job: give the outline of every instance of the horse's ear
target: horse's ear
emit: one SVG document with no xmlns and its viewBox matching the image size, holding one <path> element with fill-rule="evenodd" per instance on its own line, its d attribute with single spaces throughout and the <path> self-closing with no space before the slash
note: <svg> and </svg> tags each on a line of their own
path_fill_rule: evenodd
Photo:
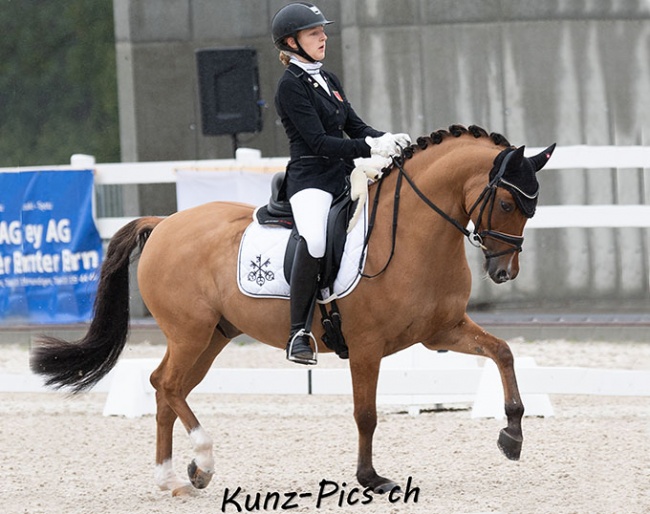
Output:
<svg viewBox="0 0 650 514">
<path fill-rule="evenodd" d="M 541 170 L 546 164 L 552 155 L 554 150 L 556 146 L 556 142 L 550 146 L 540 153 L 532 157 L 528 158 L 533 168 L 536 172 Z"/>
<path fill-rule="evenodd" d="M 523 163 L 525 146 L 521 146 L 513 151 L 509 161 L 506 167 L 512 170 L 519 170 Z"/>
</svg>

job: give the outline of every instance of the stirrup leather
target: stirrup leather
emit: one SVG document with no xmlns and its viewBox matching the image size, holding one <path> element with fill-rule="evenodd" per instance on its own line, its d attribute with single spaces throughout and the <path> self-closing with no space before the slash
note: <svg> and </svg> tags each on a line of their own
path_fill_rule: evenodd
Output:
<svg viewBox="0 0 650 514">
<path fill-rule="evenodd" d="M 304 328 L 297 331 L 292 337 L 289 343 L 287 350 L 287 360 L 298 363 L 304 364 L 313 365 L 317 364 L 318 353 L 318 349 L 316 340 L 312 333 L 306 331 Z M 297 357 L 292 355 L 293 345 L 296 339 L 302 336 L 308 336 L 312 340 L 314 344 L 313 353 L 313 358 L 309 359 L 305 359 Z"/>
</svg>

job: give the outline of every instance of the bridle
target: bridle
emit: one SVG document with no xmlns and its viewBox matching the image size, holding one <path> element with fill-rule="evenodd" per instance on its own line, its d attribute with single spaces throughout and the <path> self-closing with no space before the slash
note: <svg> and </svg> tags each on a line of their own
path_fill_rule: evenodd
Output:
<svg viewBox="0 0 650 514">
<path fill-rule="evenodd" d="M 399 171 L 396 183 L 393 208 L 392 241 L 391 252 L 385 265 L 377 274 L 367 275 L 361 272 L 362 261 L 359 265 L 359 272 L 363 278 L 373 278 L 383 273 L 391 262 L 395 249 L 396 234 L 399 202 L 401 194 L 402 179 L 405 179 L 412 189 L 425 204 L 462 233 L 473 246 L 482 249 L 487 260 L 508 254 L 521 252 L 524 239 L 523 236 L 518 236 L 491 229 L 491 220 L 496 198 L 497 189 L 505 184 L 520 191 L 517 187 L 502 179 L 508 164 L 514 152 L 513 148 L 504 157 L 498 165 L 498 169 L 471 207 L 468 212 L 470 219 L 473 212 L 478 209 L 478 216 L 473 231 L 469 230 L 457 220 L 446 213 L 428 198 L 418 187 L 404 169 L 404 154 L 392 157 L 392 165 L 387 168 L 378 184 L 364 244 L 364 255 L 374 224 L 383 180 L 394 167 Z M 490 253 L 484 243 L 488 237 L 506 244 L 510 247 L 500 252 Z M 487 229 L 479 230 L 484 215 L 487 210 Z M 491 170 L 489 175 L 493 175 Z M 533 197 L 537 196 L 537 192 Z"/>
<path fill-rule="evenodd" d="M 474 231 L 470 233 L 466 228 L 462 231 L 471 243 L 475 246 L 480 248 L 484 251 L 486 259 L 494 258 L 511 253 L 521 253 L 524 239 L 523 236 L 518 236 L 497 231 L 491 229 L 492 214 L 496 198 L 496 193 L 498 188 L 506 184 L 512 187 L 516 187 L 503 179 L 508 164 L 514 152 L 510 151 L 503 158 L 495 175 L 489 182 L 472 206 L 467 214 L 470 218 L 476 208 L 479 208 L 478 215 Z M 498 253 L 489 253 L 483 243 L 486 238 L 491 238 L 507 244 L 511 247 Z M 487 219 L 487 228 L 479 232 L 478 229 L 481 225 L 485 211 L 489 205 L 489 209 Z M 410 182 L 412 187 L 415 185 Z"/>
</svg>

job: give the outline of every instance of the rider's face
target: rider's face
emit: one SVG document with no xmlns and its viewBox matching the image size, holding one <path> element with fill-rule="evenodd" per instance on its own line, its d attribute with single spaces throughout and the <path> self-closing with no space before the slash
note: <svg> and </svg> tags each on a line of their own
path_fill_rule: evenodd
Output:
<svg viewBox="0 0 650 514">
<path fill-rule="evenodd" d="M 323 60 L 325 56 L 327 36 L 325 32 L 324 26 L 319 26 L 312 28 L 298 31 L 297 38 L 304 51 L 317 62 Z M 293 38 L 289 38 L 288 43 L 291 47 L 298 49 Z M 298 56 L 301 60 L 303 59 L 299 56 Z"/>
</svg>

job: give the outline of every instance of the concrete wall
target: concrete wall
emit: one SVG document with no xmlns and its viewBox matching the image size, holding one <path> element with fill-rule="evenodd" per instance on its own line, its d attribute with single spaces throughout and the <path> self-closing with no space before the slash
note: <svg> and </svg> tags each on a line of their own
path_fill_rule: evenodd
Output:
<svg viewBox="0 0 650 514">
<path fill-rule="evenodd" d="M 588 144 L 597 145 L 650 145 L 650 1 L 641 0 L 321 0 L 318 5 L 335 24 L 330 26 L 326 66 L 343 78 L 347 94 L 362 117 L 378 128 L 421 135 L 453 123 L 481 125 L 490 131 L 501 132 L 514 144 L 531 146 Z M 261 149 L 264 156 L 288 155 L 285 136 L 273 109 L 274 86 L 283 70 L 270 40 L 270 17 L 287 1 L 279 0 L 114 0 L 123 161 L 134 161 L 232 157 L 232 146 L 228 136 L 206 137 L 201 134 L 194 50 L 250 45 L 258 50 L 261 96 L 269 103 L 264 112 L 264 128 L 260 134 L 241 134 L 241 144 Z M 473 299 L 477 303 L 544 303 L 562 306 L 572 302 L 610 302 L 634 306 L 650 304 L 649 235 L 647 229 L 546 229 L 527 232 L 520 277 L 511 284 L 495 286 L 487 281 L 475 280 Z M 542 204 L 571 203 L 648 203 L 650 196 L 649 170 L 554 170 L 541 173 Z M 145 214 L 174 210 L 173 190 L 139 193 L 139 209 Z M 479 275 L 481 255 L 469 250 L 472 266 Z"/>
<path fill-rule="evenodd" d="M 264 156 L 288 155 L 288 147 L 284 133 L 276 118 L 273 100 L 276 83 L 283 71 L 270 37 L 270 21 L 274 13 L 287 2 L 270 0 L 114 0 L 118 77 L 120 100 L 122 157 L 123 161 L 168 160 L 206 158 L 232 158 L 232 142 L 229 136 L 202 136 L 195 54 L 196 49 L 247 46 L 255 48 L 258 54 L 261 98 L 267 102 L 263 115 L 263 130 L 259 134 L 240 134 L 241 144 L 261 149 Z M 328 67 L 342 76 L 340 22 L 331 28 L 327 60 Z M 319 4 L 328 17 L 341 20 L 339 1 L 326 0 Z"/>
</svg>

